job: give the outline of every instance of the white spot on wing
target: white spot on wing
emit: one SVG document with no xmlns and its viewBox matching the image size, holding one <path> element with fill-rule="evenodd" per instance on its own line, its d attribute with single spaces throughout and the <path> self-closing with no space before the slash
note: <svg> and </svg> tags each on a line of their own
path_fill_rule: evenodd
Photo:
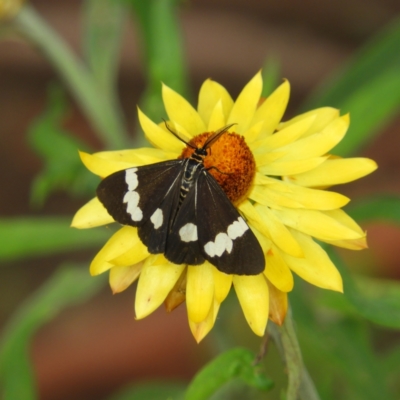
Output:
<svg viewBox="0 0 400 400">
<path fill-rule="evenodd" d="M 236 238 L 241 237 L 249 228 L 241 216 L 238 219 L 228 226 L 227 233 L 222 232 L 217 234 L 214 241 L 210 241 L 204 246 L 204 250 L 210 257 L 221 256 L 224 252 L 231 253 L 233 246 L 233 242 Z"/>
<path fill-rule="evenodd" d="M 138 168 L 130 168 L 125 171 L 126 173 L 125 180 L 128 186 L 128 190 L 131 191 L 135 190 L 137 188 L 138 184 L 138 178 L 136 173 L 137 169 Z"/>
<path fill-rule="evenodd" d="M 220 257 L 226 250 L 229 254 L 232 250 L 233 246 L 233 242 L 226 233 L 219 233 L 216 237 L 214 242 L 211 241 L 207 243 L 204 247 L 205 252 L 211 257 L 217 256 Z"/>
<path fill-rule="evenodd" d="M 123 200 L 124 203 L 128 203 L 128 205 L 127 209 L 129 210 L 130 208 L 133 209 L 137 207 L 139 200 L 139 195 L 137 192 L 133 191 L 129 191 L 125 193 Z"/>
<path fill-rule="evenodd" d="M 142 220 L 143 216 L 142 210 L 138 207 L 131 213 L 132 220 L 135 221 L 140 221 Z"/>
<path fill-rule="evenodd" d="M 128 190 L 125 194 L 123 200 L 124 203 L 127 203 L 127 213 L 130 214 L 133 221 L 141 221 L 143 217 L 142 211 L 138 206 L 140 198 L 139 193 L 135 190 L 138 185 L 138 178 L 136 172 L 138 168 L 133 168 L 125 170 L 125 181 L 128 186 Z"/>
<path fill-rule="evenodd" d="M 159 208 L 157 208 L 155 212 L 153 214 L 150 219 L 153 224 L 155 229 L 158 229 L 163 223 L 163 214 L 161 209 Z"/>
<path fill-rule="evenodd" d="M 239 217 L 237 221 L 235 221 L 230 225 L 228 226 L 227 233 L 229 237 L 233 240 L 239 237 L 240 237 L 249 229 L 242 217 Z"/>
<path fill-rule="evenodd" d="M 179 230 L 179 234 L 182 241 L 187 242 L 194 241 L 198 240 L 197 227 L 192 223 L 187 223 Z"/>
<path fill-rule="evenodd" d="M 215 242 L 215 252 L 217 256 L 221 256 L 222 255 L 225 250 L 229 253 L 231 252 L 233 246 L 233 242 L 232 241 L 227 234 L 223 233 L 219 233 L 216 237 Z"/>
</svg>

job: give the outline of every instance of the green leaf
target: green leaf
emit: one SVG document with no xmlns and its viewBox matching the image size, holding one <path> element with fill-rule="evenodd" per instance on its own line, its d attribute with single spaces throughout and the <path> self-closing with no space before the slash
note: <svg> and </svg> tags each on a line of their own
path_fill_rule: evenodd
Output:
<svg viewBox="0 0 400 400">
<path fill-rule="evenodd" d="M 100 246 L 109 238 L 110 232 L 101 229 L 81 230 L 70 228 L 71 218 L 61 217 L 25 217 L 21 218 L 0 219 L 0 240 L 2 244 L 0 247 L 0 260 L 5 261 L 14 261 L 27 257 L 49 255 L 61 252 L 73 251 Z"/>
<path fill-rule="evenodd" d="M 395 281 L 383 280 L 358 276 L 355 280 L 356 290 L 350 294 L 352 302 L 362 316 L 377 324 L 391 328 L 400 329 L 400 283 Z"/>
<path fill-rule="evenodd" d="M 30 360 L 29 344 L 33 336 L 38 329 L 65 308 L 84 301 L 92 296 L 103 287 L 104 279 L 94 279 L 88 274 L 87 270 L 70 265 L 63 267 L 56 271 L 50 279 L 20 307 L 6 327 L 3 334 L 0 353 L 0 368 L 3 394 L 2 399 L 7 400 L 23 399 L 29 400 L 38 398 L 34 376 Z"/>
<path fill-rule="evenodd" d="M 266 391 L 271 390 L 273 383 L 263 373 L 258 366 L 253 366 L 255 356 L 251 351 L 241 348 L 235 348 L 220 355 L 208 364 L 194 377 L 187 390 L 185 396 L 185 400 L 198 400 L 207 399 L 225 384 L 236 378 L 243 380 L 246 384 L 259 390 Z"/>
<path fill-rule="evenodd" d="M 398 50 L 400 41 L 400 20 L 397 19 L 374 38 L 340 71 L 320 88 L 301 109 L 306 110 L 322 106 L 331 106 L 340 108 L 343 113 L 350 112 L 352 121 L 349 131 L 344 139 L 335 149 L 335 153 L 344 156 L 353 153 L 361 146 L 370 140 L 395 113 L 400 104 L 400 54 Z"/>
<path fill-rule="evenodd" d="M 81 195 L 87 195 L 94 192 L 98 180 L 83 167 L 78 154 L 78 150 L 85 150 L 87 147 L 84 143 L 75 138 L 68 132 L 64 130 L 61 126 L 66 113 L 66 102 L 65 95 L 60 87 L 54 85 L 49 87 L 49 95 L 48 108 L 31 126 L 28 133 L 28 139 L 31 146 L 42 159 L 44 163 L 44 167 L 42 171 L 35 179 L 33 183 L 32 190 L 31 199 L 34 205 L 42 205 L 48 195 L 55 190 L 67 190 L 72 194 L 76 196 Z"/>
<path fill-rule="evenodd" d="M 287 368 L 288 378 L 288 385 L 285 400 L 295 400 L 299 399 L 304 400 L 319 400 L 319 396 L 316 390 L 313 382 L 303 362 L 302 355 L 293 321 L 291 309 L 289 309 L 285 318 L 284 324 L 282 326 L 278 326 L 273 323 L 268 324 L 268 331 L 275 343 Z"/>
<path fill-rule="evenodd" d="M 364 400 L 374 400 L 378 398 L 394 399 L 387 387 L 387 378 L 379 358 L 373 349 L 370 337 L 370 331 L 371 325 L 353 313 L 345 315 L 327 308 L 321 300 L 327 294 L 340 298 L 344 298 L 342 294 L 330 292 L 316 288 L 311 288 L 307 283 L 296 284 L 296 289 L 291 294 L 291 302 L 302 347 L 304 359 L 316 383 L 322 399 L 327 400 L 345 399 Z"/>
<path fill-rule="evenodd" d="M 380 280 L 358 276 L 350 274 L 340 257 L 330 249 L 329 252 L 330 256 L 341 274 L 344 284 L 344 295 L 357 312 L 361 316 L 376 324 L 390 328 L 400 329 L 400 283 L 392 281 Z"/>
<path fill-rule="evenodd" d="M 144 111 L 150 118 L 160 121 L 162 117 L 166 117 L 161 95 L 161 82 L 166 84 L 187 98 L 188 89 L 186 65 L 184 60 L 183 41 L 181 36 L 179 19 L 177 13 L 177 4 L 180 2 L 176 0 L 150 0 L 146 1 L 138 0 L 124 0 L 133 6 L 134 14 L 139 24 L 141 39 L 143 47 L 144 57 L 146 61 L 147 81 L 147 89 L 141 100 L 141 104 Z"/>
<path fill-rule="evenodd" d="M 89 70 L 68 46 L 65 42 L 28 3 L 20 11 L 13 20 L 13 24 L 20 34 L 26 37 L 39 48 L 57 70 L 69 88 L 101 140 L 109 149 L 126 148 L 129 143 L 125 125 L 119 105 L 115 100 L 103 95 L 97 81 Z"/>
<path fill-rule="evenodd" d="M 151 382 L 136 384 L 124 389 L 120 392 L 111 396 L 108 400 L 130 400 L 134 399 L 153 400 L 174 400 L 183 399 L 183 396 L 185 385 L 180 383 L 166 382 L 161 382 L 155 381 Z"/>
<path fill-rule="evenodd" d="M 400 197 L 392 196 L 376 196 L 360 201 L 358 201 L 348 207 L 348 212 L 351 216 L 353 218 L 358 221 L 380 221 L 384 220 L 389 222 L 400 223 Z"/>
<path fill-rule="evenodd" d="M 281 75 L 281 67 L 280 63 L 278 59 L 274 57 L 268 57 L 265 62 L 263 66 L 262 71 L 263 87 L 261 97 L 268 97 L 277 87 L 280 82 L 279 82 Z"/>
<path fill-rule="evenodd" d="M 83 4 L 83 46 L 86 60 L 103 94 L 112 98 L 116 98 L 115 88 L 119 57 L 122 29 L 124 25 L 126 13 L 126 9 L 120 1 L 110 0 L 86 0 Z"/>
</svg>

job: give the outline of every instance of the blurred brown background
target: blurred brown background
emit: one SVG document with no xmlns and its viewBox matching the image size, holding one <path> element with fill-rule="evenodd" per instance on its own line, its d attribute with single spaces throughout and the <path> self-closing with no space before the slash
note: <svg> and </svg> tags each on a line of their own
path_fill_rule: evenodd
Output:
<svg viewBox="0 0 400 400">
<path fill-rule="evenodd" d="M 333 2 L 322 2 L 317 0 L 285 1 L 194 0 L 183 3 L 181 17 L 190 78 L 195 94 L 204 79 L 211 77 L 224 85 L 235 97 L 246 82 L 260 69 L 268 56 L 273 56 L 281 62 L 282 76 L 290 80 L 292 88 L 291 102 L 286 118 L 290 117 L 309 93 L 377 32 L 400 13 L 399 0 L 337 0 Z M 166 378 L 189 379 L 212 351 L 212 343 L 206 339 L 198 346 L 189 333 L 184 306 L 168 316 L 162 308 L 143 321 L 137 322 L 133 319 L 134 288 L 112 298 L 108 290 L 84 305 L 67 310 L 40 331 L 35 340 L 32 350 L 41 396 L 43 400 L 100 399 L 115 388 L 135 379 Z M 46 90 L 49 82 L 58 80 L 57 74 L 42 55 L 26 43 L 14 41 L 0 41 L 0 216 L 7 217 L 23 215 L 60 214 L 72 215 L 81 204 L 60 192 L 47 201 L 44 210 L 33 210 L 29 204 L 29 192 L 32 179 L 41 167 L 40 161 L 26 144 L 26 131 L 32 120 L 43 111 L 46 101 Z M 361 153 L 378 161 L 379 170 L 371 176 L 343 188 L 344 193 L 354 198 L 373 193 L 400 193 L 399 171 L 400 119 L 396 119 Z M 61 261 L 60 256 L 20 263 L 9 263 L 0 270 L 0 324 L 4 322 L 23 299 L 43 282 Z M 130 128 L 136 124 L 136 104 L 144 88 L 144 78 L 134 23 L 130 22 L 126 28 L 120 68 L 119 88 L 123 106 Z M 368 226 L 370 250 L 363 252 L 362 271 L 386 277 L 400 278 L 398 245 L 400 233 L 397 228 L 381 224 Z M 35 0 L 31 2 L 54 29 L 79 53 L 80 49 L 80 1 Z M 66 127 L 99 149 L 99 143 L 71 98 L 71 110 Z M 74 260 L 88 260 L 94 253 L 67 256 Z"/>
</svg>

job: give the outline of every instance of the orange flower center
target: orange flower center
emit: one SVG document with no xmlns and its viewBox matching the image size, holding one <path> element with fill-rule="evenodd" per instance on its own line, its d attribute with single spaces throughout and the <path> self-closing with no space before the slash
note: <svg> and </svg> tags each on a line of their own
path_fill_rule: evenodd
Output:
<svg viewBox="0 0 400 400">
<path fill-rule="evenodd" d="M 220 185 L 228 197 L 234 204 L 238 204 L 246 195 L 252 183 L 255 173 L 255 161 L 252 153 L 246 143 L 243 137 L 235 133 L 227 133 L 222 135 L 211 147 L 207 149 L 207 155 L 204 159 L 204 166 Z M 190 143 L 198 148 L 202 147 L 207 139 L 213 132 L 205 132 L 193 138 Z M 195 150 L 188 145 L 183 151 L 179 158 L 189 158 Z"/>
</svg>

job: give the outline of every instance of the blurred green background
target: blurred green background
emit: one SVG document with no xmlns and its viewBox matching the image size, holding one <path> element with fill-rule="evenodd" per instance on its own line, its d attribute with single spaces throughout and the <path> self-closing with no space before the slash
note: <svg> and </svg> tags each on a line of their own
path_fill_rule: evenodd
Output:
<svg viewBox="0 0 400 400">
<path fill-rule="evenodd" d="M 374 174 L 338 189 L 353 200 L 348 210 L 368 232 L 370 249 L 362 252 L 341 251 L 332 255 L 345 280 L 345 296 L 326 292 L 299 281 L 290 297 L 303 359 L 322 399 L 400 399 L 400 229 L 400 134 L 400 3 L 395 0 L 298 1 L 272 2 L 228 0 L 194 0 L 182 2 L 164 0 L 70 1 L 33 0 L 27 13 L 0 25 L 0 243 L 0 321 L 3 343 L 0 364 L 4 388 L 21 388 L 5 399 L 81 400 L 102 399 L 149 399 L 180 398 L 183 389 L 199 369 L 221 351 L 240 345 L 257 353 L 261 341 L 247 327 L 234 295 L 223 304 L 214 331 L 198 346 L 188 328 L 184 305 L 168 315 L 162 308 L 144 320 L 135 322 L 133 315 L 134 286 L 112 298 L 105 277 L 89 278 L 88 263 L 111 232 L 104 229 L 81 232 L 67 228 L 73 213 L 93 195 L 97 181 L 81 166 L 76 149 L 92 151 L 142 145 L 135 107 L 139 102 L 152 117 L 162 118 L 159 97 L 161 80 L 195 101 L 201 84 L 208 76 L 224 85 L 235 98 L 245 83 L 263 66 L 268 91 L 285 77 L 291 82 L 291 99 L 285 118 L 321 105 L 334 106 L 351 113 L 351 127 L 345 140 L 334 153 L 372 157 L 380 167 Z M 267 393 L 237 381 L 221 388 L 214 399 L 280 399 L 288 380 L 276 347 L 271 342 L 263 366 L 276 386 Z"/>
</svg>

